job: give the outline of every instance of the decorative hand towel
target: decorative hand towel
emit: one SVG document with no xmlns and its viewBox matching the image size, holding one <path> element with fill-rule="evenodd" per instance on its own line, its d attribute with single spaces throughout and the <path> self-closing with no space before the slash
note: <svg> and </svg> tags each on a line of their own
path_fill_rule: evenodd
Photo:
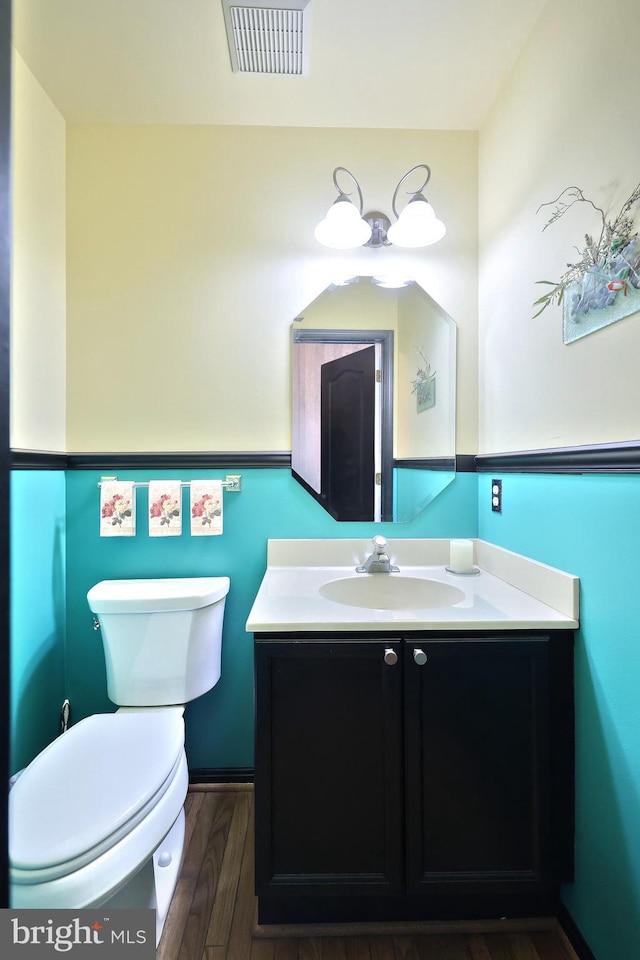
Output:
<svg viewBox="0 0 640 960">
<path fill-rule="evenodd" d="M 220 535 L 223 531 L 222 500 L 223 495 L 222 480 L 192 480 L 191 485 L 191 536 Z"/>
<path fill-rule="evenodd" d="M 149 484 L 149 536 L 179 536 L 182 532 L 182 509 L 181 480 L 151 480 Z"/>
<path fill-rule="evenodd" d="M 133 481 L 103 480 L 101 484 L 100 497 L 100 536 L 135 536 L 135 506 L 134 485 Z"/>
</svg>

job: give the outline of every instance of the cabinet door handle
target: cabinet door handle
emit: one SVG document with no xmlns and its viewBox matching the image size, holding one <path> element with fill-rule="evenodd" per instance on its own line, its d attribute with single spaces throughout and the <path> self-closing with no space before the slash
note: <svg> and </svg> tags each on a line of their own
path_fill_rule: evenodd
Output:
<svg viewBox="0 0 640 960">
<path fill-rule="evenodd" d="M 414 648 L 413 653 L 413 658 L 415 663 L 419 666 L 423 666 L 427 661 L 427 654 L 420 648 Z"/>
<path fill-rule="evenodd" d="M 384 654 L 384 660 L 385 664 L 390 665 L 395 665 L 398 660 L 398 656 L 396 652 L 393 648 L 386 648 Z"/>
</svg>

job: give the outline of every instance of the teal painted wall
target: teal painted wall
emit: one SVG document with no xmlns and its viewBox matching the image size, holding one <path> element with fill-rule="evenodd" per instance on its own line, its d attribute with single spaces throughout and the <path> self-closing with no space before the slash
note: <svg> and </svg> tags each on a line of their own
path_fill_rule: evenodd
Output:
<svg viewBox="0 0 640 960">
<path fill-rule="evenodd" d="M 187 747 L 191 768 L 253 765 L 252 637 L 243 628 L 265 567 L 267 538 L 368 536 L 379 530 L 389 537 L 480 537 L 574 573 L 581 578 L 581 628 L 576 637 L 576 880 L 564 888 L 563 898 L 598 960 L 618 960 L 637 955 L 640 942 L 640 729 L 637 706 L 640 675 L 640 476 L 503 476 L 503 513 L 494 515 L 490 508 L 490 475 L 461 474 L 419 517 L 407 524 L 336 524 L 291 478 L 288 470 L 245 470 L 241 494 L 225 493 L 225 532 L 221 537 L 149 539 L 146 529 L 147 490 L 138 491 L 138 535 L 132 539 L 99 538 L 97 471 L 56 472 L 16 471 L 12 479 L 12 770 L 19 769 L 58 733 L 58 711 L 64 695 L 71 697 L 74 721 L 91 712 L 114 709 L 107 698 L 101 642 L 86 603 L 86 591 L 99 579 L 119 577 L 228 574 L 232 580 L 226 611 L 221 682 L 187 709 Z M 173 476 L 186 480 L 207 474 L 201 471 L 121 472 L 120 477 L 143 480 Z"/>
<path fill-rule="evenodd" d="M 67 480 L 67 690 L 75 720 L 92 712 L 114 709 L 108 700 L 100 633 L 94 632 L 86 598 L 87 590 L 100 579 L 139 577 L 228 575 L 232 581 L 225 611 L 222 676 L 215 688 L 186 707 L 187 749 L 190 768 L 253 766 L 253 637 L 245 632 L 245 622 L 266 567 L 267 538 L 369 537 L 380 531 L 390 539 L 402 537 L 474 537 L 477 528 L 475 474 L 462 474 L 417 518 L 405 524 L 337 524 L 292 478 L 287 469 L 252 469 L 244 471 L 242 493 L 224 493 L 224 533 L 217 537 L 191 537 L 185 528 L 181 537 L 149 538 L 146 524 L 148 492 L 144 487 L 137 490 L 137 534 L 135 538 L 100 538 L 99 533 L 98 471 L 69 471 Z M 171 477 L 183 480 L 224 474 L 199 471 L 119 471 L 119 479 L 149 480 Z"/>
<path fill-rule="evenodd" d="M 581 627 L 576 637 L 575 660 L 576 711 L 576 882 L 563 888 L 563 900 L 598 960 L 627 960 L 640 954 L 640 476 L 591 476 L 503 475 L 503 513 L 491 513 L 490 476 L 478 477 L 479 537 L 578 575 L 581 583 Z"/>
<path fill-rule="evenodd" d="M 11 478 L 11 687 L 10 769 L 13 774 L 23 767 L 58 734 L 61 703 L 64 697 L 65 640 L 65 476 L 63 471 L 15 471 Z"/>
<path fill-rule="evenodd" d="M 454 472 L 403 468 L 395 468 L 394 473 L 394 489 L 395 499 L 393 515 L 404 521 L 412 521 L 432 502 L 451 481 L 455 476 Z"/>
</svg>

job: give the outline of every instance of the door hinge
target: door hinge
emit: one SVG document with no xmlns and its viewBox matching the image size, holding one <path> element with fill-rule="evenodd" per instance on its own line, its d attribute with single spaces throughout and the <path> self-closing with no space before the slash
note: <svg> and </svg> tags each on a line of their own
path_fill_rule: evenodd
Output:
<svg viewBox="0 0 640 960">
<path fill-rule="evenodd" d="M 375 476 L 375 485 L 381 486 L 382 482 L 382 477 L 381 473 L 376 473 Z"/>
<path fill-rule="evenodd" d="M 382 381 L 382 373 L 381 369 L 376 369 L 375 374 L 375 382 L 377 383 L 381 383 Z"/>
</svg>

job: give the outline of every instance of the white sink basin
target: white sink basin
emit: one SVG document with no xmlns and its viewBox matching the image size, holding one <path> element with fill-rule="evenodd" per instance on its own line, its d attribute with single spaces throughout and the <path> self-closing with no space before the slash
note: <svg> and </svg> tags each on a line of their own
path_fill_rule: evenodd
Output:
<svg viewBox="0 0 640 960">
<path fill-rule="evenodd" d="M 332 580 L 322 585 L 318 591 L 323 598 L 342 604 L 373 609 L 421 609 L 447 607 L 455 604 L 464 599 L 465 595 L 461 589 L 446 583 L 430 579 L 381 573 Z"/>
</svg>

